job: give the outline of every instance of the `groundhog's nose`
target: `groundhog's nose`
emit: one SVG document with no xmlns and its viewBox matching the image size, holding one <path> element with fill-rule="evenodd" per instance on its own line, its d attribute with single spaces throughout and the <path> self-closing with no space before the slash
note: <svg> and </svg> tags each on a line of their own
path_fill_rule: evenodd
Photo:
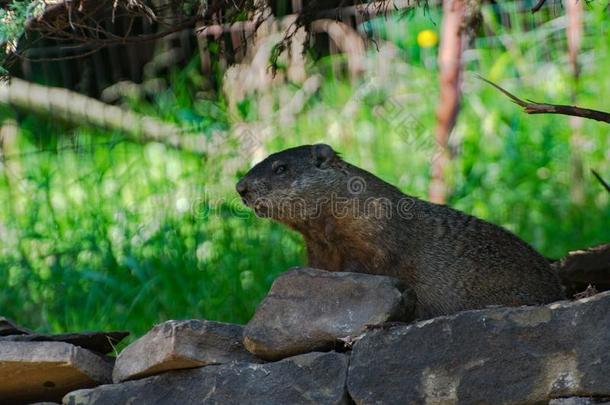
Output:
<svg viewBox="0 0 610 405">
<path fill-rule="evenodd" d="M 248 189 L 247 182 L 244 177 L 236 184 L 236 191 L 242 196 L 246 193 Z"/>
</svg>

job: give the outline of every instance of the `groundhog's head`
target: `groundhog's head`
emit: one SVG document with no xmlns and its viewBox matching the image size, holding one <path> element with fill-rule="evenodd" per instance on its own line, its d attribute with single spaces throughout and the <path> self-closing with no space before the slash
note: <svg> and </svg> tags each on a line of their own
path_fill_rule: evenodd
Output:
<svg viewBox="0 0 610 405">
<path fill-rule="evenodd" d="M 294 224 L 313 215 L 319 215 L 320 207 L 327 201 L 329 196 L 337 186 L 337 182 L 343 180 L 342 170 L 344 163 L 336 152 L 329 145 L 323 144 L 301 146 L 285 150 L 271 155 L 251 169 L 236 185 L 236 189 L 245 204 L 253 209 L 258 216 L 271 218 L 289 224 Z"/>
</svg>

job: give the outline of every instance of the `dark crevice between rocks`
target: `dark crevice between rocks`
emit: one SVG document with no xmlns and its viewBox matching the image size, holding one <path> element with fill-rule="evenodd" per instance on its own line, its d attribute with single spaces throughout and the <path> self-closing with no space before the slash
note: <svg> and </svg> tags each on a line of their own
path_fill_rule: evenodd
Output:
<svg viewBox="0 0 610 405">
<path fill-rule="evenodd" d="M 356 403 L 351 396 L 349 392 L 348 386 L 349 372 L 351 361 L 351 353 L 347 355 L 347 363 L 345 377 L 344 387 L 344 391 L 345 395 L 344 394 L 345 404 L 348 405 L 356 405 Z"/>
<path fill-rule="evenodd" d="M 113 332 L 72 333 L 49 335 L 32 333 L 26 334 L 19 334 L 0 336 L 0 341 L 13 342 L 62 342 L 86 349 L 100 355 L 104 355 L 113 352 L 115 348 L 123 339 L 129 335 L 129 332 L 123 331 L 115 331 Z"/>
</svg>

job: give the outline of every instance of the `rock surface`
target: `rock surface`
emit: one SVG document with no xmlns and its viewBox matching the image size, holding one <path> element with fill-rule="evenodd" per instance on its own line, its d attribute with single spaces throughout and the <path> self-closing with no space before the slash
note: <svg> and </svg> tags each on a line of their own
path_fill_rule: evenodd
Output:
<svg viewBox="0 0 610 405">
<path fill-rule="evenodd" d="M 563 283 L 568 289 L 568 293 L 573 294 L 584 290 L 590 284 L 594 286 L 598 291 L 610 290 L 610 244 L 604 244 L 599 246 L 571 252 L 565 257 L 551 264 L 557 271 Z"/>
<path fill-rule="evenodd" d="M 129 334 L 129 332 L 92 332 L 90 333 L 77 333 L 49 335 L 31 333 L 27 334 L 4 336 L 0 336 L 0 343 L 9 341 L 18 342 L 63 342 L 67 343 L 102 354 L 106 354 L 112 352 L 117 344 Z"/>
<path fill-rule="evenodd" d="M 340 339 L 357 336 L 362 333 L 367 325 L 377 325 L 385 322 L 410 319 L 415 303 L 414 294 L 400 285 L 399 281 L 389 277 L 355 273 L 331 272 L 308 268 L 296 268 L 283 274 L 274 282 L 268 295 L 258 307 L 254 316 L 244 330 L 244 344 L 247 349 L 259 357 L 269 360 L 274 360 L 312 351 L 332 349 Z"/>
<path fill-rule="evenodd" d="M 76 389 L 91 387 L 111 381 L 112 361 L 89 351 L 63 342 L 0 342 L 0 395 L 1 403 L 22 403 L 26 401 L 58 401 L 67 393 Z"/>
<path fill-rule="evenodd" d="M 113 381 L 118 382 L 142 377 L 157 374 L 163 371 L 226 363 L 233 361 L 258 362 L 258 360 L 244 348 L 241 342 L 243 326 L 210 321 L 194 320 L 168 321 L 156 326 L 146 334 L 125 348 L 118 356 L 113 373 Z"/>
<path fill-rule="evenodd" d="M 609 405 L 608 399 L 593 398 L 587 397 L 569 397 L 567 398 L 561 398 L 553 399 L 548 402 L 548 405 Z"/>
<path fill-rule="evenodd" d="M 29 404 L 30 405 L 60 405 L 59 403 L 53 402 L 38 402 Z"/>
<path fill-rule="evenodd" d="M 610 395 L 610 292 L 574 302 L 562 302 L 540 307 L 503 308 L 465 312 L 384 330 L 371 331 L 355 344 L 349 368 L 348 391 L 357 404 L 386 403 L 517 404 L 544 403 L 553 398 L 575 396 L 595 396 L 604 397 Z"/>
<path fill-rule="evenodd" d="M 346 354 L 332 353 L 311 353 L 272 363 L 261 364 L 233 363 L 187 370 L 173 371 L 139 380 L 126 382 L 119 384 L 101 386 L 94 389 L 76 391 L 64 396 L 63 403 L 69 405 L 101 405 L 144 404 L 148 405 L 183 404 L 195 405 L 200 404 L 263 404 L 267 405 L 332 404 L 348 404 L 345 387 L 348 358 Z"/>
</svg>

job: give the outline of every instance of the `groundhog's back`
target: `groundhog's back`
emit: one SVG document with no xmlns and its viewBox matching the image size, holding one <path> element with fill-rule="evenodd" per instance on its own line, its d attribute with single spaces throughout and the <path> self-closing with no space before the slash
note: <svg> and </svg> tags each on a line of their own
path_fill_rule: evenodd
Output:
<svg viewBox="0 0 610 405">
<path fill-rule="evenodd" d="M 420 301 L 421 317 L 427 317 L 453 313 L 461 310 L 482 308 L 493 305 L 539 305 L 563 299 L 564 295 L 558 276 L 552 270 L 547 260 L 529 245 L 510 232 L 495 225 L 451 208 L 418 200 L 413 210 L 414 216 L 410 225 L 418 236 L 414 251 L 415 279 L 411 281 Z"/>
</svg>

